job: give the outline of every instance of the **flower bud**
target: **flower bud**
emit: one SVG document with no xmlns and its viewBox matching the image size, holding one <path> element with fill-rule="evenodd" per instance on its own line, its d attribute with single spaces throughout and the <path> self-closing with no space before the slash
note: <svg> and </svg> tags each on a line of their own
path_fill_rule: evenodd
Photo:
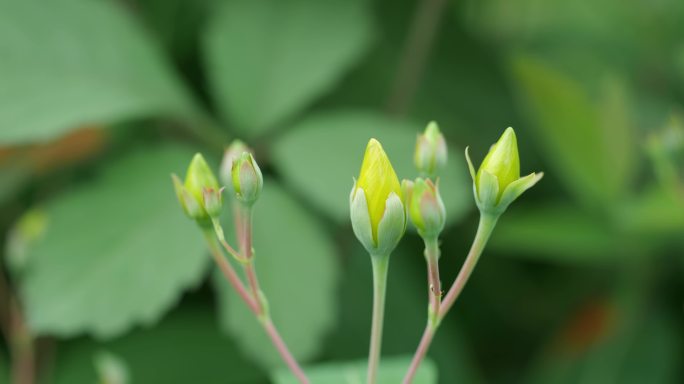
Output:
<svg viewBox="0 0 684 384">
<path fill-rule="evenodd" d="M 197 220 L 205 220 L 220 215 L 221 205 L 220 189 L 216 178 L 201 154 L 197 153 L 193 158 L 186 174 L 185 184 L 182 184 L 179 178 L 173 173 L 172 178 L 177 197 L 185 213 L 191 218 Z"/>
<path fill-rule="evenodd" d="M 419 178 L 415 180 L 413 191 L 408 201 L 410 217 L 419 234 L 423 237 L 436 238 L 444 228 L 446 220 L 446 211 L 437 186 L 429 179 L 423 179 Z"/>
<path fill-rule="evenodd" d="M 394 249 L 405 232 L 407 220 L 403 194 L 399 181 L 388 158 L 381 145 L 377 140 L 371 138 L 366 149 L 358 180 L 354 184 L 350 196 L 350 213 L 354 233 L 370 254 L 377 255 L 387 255 Z"/>
<path fill-rule="evenodd" d="M 533 186 L 543 177 L 543 173 L 533 173 L 524 177 L 520 178 L 520 167 L 516 136 L 514 130 L 509 127 L 495 144 L 490 149 L 476 174 L 466 147 L 466 157 L 474 186 L 474 192 L 477 204 L 481 211 L 499 214 L 503 212 L 511 202 L 518 198 L 522 193 Z"/>
<path fill-rule="evenodd" d="M 233 162 L 245 152 L 253 153 L 252 151 L 246 144 L 241 141 L 236 139 L 225 149 L 224 154 L 220 168 L 219 175 L 220 180 L 223 185 L 228 185 L 232 184 L 232 168 Z"/>
<path fill-rule="evenodd" d="M 418 135 L 414 156 L 414 163 L 417 169 L 426 176 L 434 177 L 445 167 L 447 160 L 447 146 L 444 137 L 440 131 L 437 123 L 433 121 L 429 123 L 424 133 Z"/>
<path fill-rule="evenodd" d="M 244 152 L 233 162 L 232 169 L 232 182 L 233 190 L 238 201 L 246 205 L 251 206 L 258 198 L 263 186 L 263 177 L 259 167 L 251 153 Z"/>
</svg>

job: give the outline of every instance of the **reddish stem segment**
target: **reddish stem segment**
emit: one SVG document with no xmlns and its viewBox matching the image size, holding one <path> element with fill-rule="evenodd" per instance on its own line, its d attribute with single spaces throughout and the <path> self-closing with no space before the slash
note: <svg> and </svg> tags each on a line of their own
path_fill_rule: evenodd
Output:
<svg viewBox="0 0 684 384">
<path fill-rule="evenodd" d="M 292 372 L 302 384 L 309 384 L 309 380 L 287 347 L 285 343 L 275 327 L 270 317 L 266 317 L 262 322 L 265 330 L 271 339 L 274 345 L 289 368 Z"/>
<path fill-rule="evenodd" d="M 499 217 L 482 213 L 476 235 L 470 250 L 462 267 L 453 284 L 442 302 L 438 313 L 435 314 L 436 320 L 435 322 L 428 321 L 427 325 L 407 373 L 403 380 L 403 384 L 410 384 L 415 376 L 419 367 L 427 352 L 439 325 L 459 296 L 473 271 Z"/>
<path fill-rule="evenodd" d="M 256 301 L 252 298 L 239 277 L 233 267 L 225 257 L 216 244 L 213 237 L 209 234 L 207 234 L 207 240 L 212 255 L 217 265 L 227 280 L 237 292 L 242 299 L 247 304 L 249 308 L 255 315 L 259 315 L 259 306 Z"/>
</svg>

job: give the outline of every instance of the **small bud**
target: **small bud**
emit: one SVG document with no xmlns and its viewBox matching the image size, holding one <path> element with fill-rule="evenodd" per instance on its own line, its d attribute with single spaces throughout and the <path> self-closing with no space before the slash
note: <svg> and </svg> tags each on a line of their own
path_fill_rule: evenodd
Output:
<svg viewBox="0 0 684 384">
<path fill-rule="evenodd" d="M 350 213 L 354 233 L 369 253 L 387 255 L 394 249 L 405 232 L 407 219 L 403 194 L 399 181 L 388 158 L 381 145 L 377 140 L 371 138 L 366 149 L 359 177 L 352 189 L 350 196 Z"/>
<path fill-rule="evenodd" d="M 524 177 L 520 178 L 520 167 L 516 136 L 514 130 L 509 127 L 497 142 L 490 149 L 476 174 L 466 147 L 466 157 L 474 186 L 474 192 L 477 204 L 481 211 L 500 214 L 516 199 L 525 191 L 533 186 L 543 177 L 543 173 L 533 173 Z"/>
<path fill-rule="evenodd" d="M 232 169 L 232 182 L 233 190 L 238 201 L 246 205 L 251 206 L 258 198 L 261 192 L 263 185 L 263 177 L 259 167 L 251 153 L 244 152 L 233 162 Z"/>
<path fill-rule="evenodd" d="M 219 177 L 223 185 L 228 185 L 232 184 L 232 167 L 233 163 L 242 153 L 247 152 L 252 153 L 252 150 L 245 144 L 239 140 L 235 140 L 225 149 L 224 154 L 220 168 Z"/>
<path fill-rule="evenodd" d="M 426 176 L 434 177 L 445 167 L 447 160 L 447 147 L 446 142 L 436 122 L 430 122 L 426 128 L 424 133 L 418 135 L 414 156 L 414 162 L 417 169 Z"/>
<path fill-rule="evenodd" d="M 208 214 L 208 209 L 205 191 L 217 191 L 214 193 L 219 193 L 219 186 L 216 178 L 201 154 L 197 153 L 193 158 L 187 171 L 184 185 L 174 173 L 172 179 L 177 197 L 185 213 L 191 218 L 200 221 L 207 220 L 220 214 L 221 206 L 221 199 L 219 195 L 209 197 L 215 200 L 210 202 L 212 215 Z"/>
<path fill-rule="evenodd" d="M 204 206 L 207 213 L 210 217 L 214 218 L 218 218 L 221 214 L 222 202 L 222 194 L 223 188 L 217 190 L 209 188 L 205 188 L 203 191 L 203 196 Z"/>
<path fill-rule="evenodd" d="M 437 186 L 429 179 L 423 179 L 419 178 L 415 181 L 413 190 L 409 202 L 409 211 L 412 222 L 421 236 L 435 238 L 439 235 L 445 226 L 446 218 L 446 211 Z"/>
</svg>

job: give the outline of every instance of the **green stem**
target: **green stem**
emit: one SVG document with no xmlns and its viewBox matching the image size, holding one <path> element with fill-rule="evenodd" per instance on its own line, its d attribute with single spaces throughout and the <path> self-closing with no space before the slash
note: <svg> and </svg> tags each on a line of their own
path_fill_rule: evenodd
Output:
<svg viewBox="0 0 684 384">
<path fill-rule="evenodd" d="M 429 315 L 429 320 L 436 327 L 438 320 L 437 316 L 438 316 L 441 304 L 442 291 L 439 270 L 439 264 L 438 260 L 440 254 L 439 245 L 437 237 L 424 239 L 425 245 L 425 257 L 427 262 L 428 278 L 429 300 L 430 304 Z"/>
<path fill-rule="evenodd" d="M 373 284 L 374 288 L 372 322 L 368 364 L 367 384 L 375 384 L 376 380 L 378 367 L 380 359 L 384 317 L 385 303 L 387 274 L 389 262 L 389 255 L 371 255 L 373 275 Z"/>
<path fill-rule="evenodd" d="M 410 384 L 415 376 L 419 367 L 427 352 L 439 325 L 460 294 L 473 271 L 497 222 L 499 215 L 481 213 L 479 225 L 470 250 L 462 267 L 456 279 L 447 294 L 441 302 L 439 309 L 436 313 L 431 314 L 435 320 L 429 321 L 424 332 L 410 366 L 402 382 L 404 384 Z M 429 264 L 429 248 L 435 246 L 435 244 L 429 244 L 426 240 L 426 255 Z"/>
</svg>

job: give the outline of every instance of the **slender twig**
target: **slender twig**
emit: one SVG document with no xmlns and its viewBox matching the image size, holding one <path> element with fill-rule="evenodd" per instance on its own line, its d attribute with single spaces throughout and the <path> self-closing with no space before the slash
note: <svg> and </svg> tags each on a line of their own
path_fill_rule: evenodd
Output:
<svg viewBox="0 0 684 384">
<path fill-rule="evenodd" d="M 374 289 L 371 334 L 369 353 L 367 379 L 367 384 L 375 384 L 380 360 L 385 306 L 386 286 L 387 274 L 389 259 L 389 255 L 371 255 L 373 275 L 373 281 Z"/>
<path fill-rule="evenodd" d="M 442 301 L 439 311 L 436 316 L 436 322 L 428 322 L 419 345 L 404 379 L 402 384 L 410 384 L 427 352 L 439 325 L 459 296 L 473 271 L 498 219 L 498 216 L 486 214 L 481 214 L 480 221 L 476 235 L 466 259 L 453 284 Z"/>
<path fill-rule="evenodd" d="M 427 263 L 429 300 L 431 304 L 429 321 L 435 321 L 439 313 L 441 304 L 441 299 L 442 295 L 438 261 L 440 252 L 437 238 L 432 238 L 430 239 L 425 239 L 425 256 Z"/>
<path fill-rule="evenodd" d="M 252 219 L 251 208 L 234 204 L 233 207 L 235 227 L 240 251 L 239 260 L 244 260 L 243 266 L 248 282 L 251 294 L 242 286 L 245 295 L 250 296 L 254 306 L 252 310 L 284 361 L 290 370 L 300 383 L 305 384 L 309 384 L 308 378 L 288 348 L 274 324 L 265 304 L 265 297 L 261 291 L 258 281 L 256 270 L 254 266 L 254 259 L 252 241 Z"/>
<path fill-rule="evenodd" d="M 234 269 L 228 260 L 224 256 L 210 232 L 206 232 L 205 235 L 211 253 L 217 265 L 227 280 L 233 287 L 255 315 L 259 315 L 259 306 L 254 298 L 252 298 Z"/>
<path fill-rule="evenodd" d="M 405 44 L 393 88 L 387 103 L 387 109 L 390 114 L 400 116 L 404 114 L 410 105 L 415 94 L 422 75 L 438 28 L 441 20 L 441 15 L 447 0 L 424 0 L 419 3 L 419 7 L 414 16 L 408 38 Z"/>
<path fill-rule="evenodd" d="M 19 304 L 16 299 L 12 297 L 10 303 L 11 352 L 12 356 L 12 379 L 14 384 L 33 384 L 35 381 L 35 361 L 34 340 L 27 326 Z"/>
</svg>

